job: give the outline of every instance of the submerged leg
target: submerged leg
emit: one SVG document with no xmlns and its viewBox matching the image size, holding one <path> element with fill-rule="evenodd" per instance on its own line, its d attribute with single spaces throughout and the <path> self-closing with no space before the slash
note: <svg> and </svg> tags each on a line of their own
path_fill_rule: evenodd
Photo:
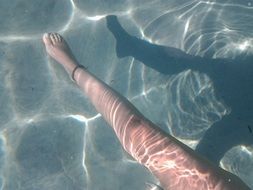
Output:
<svg viewBox="0 0 253 190">
<path fill-rule="evenodd" d="M 86 70 L 76 67 L 78 64 L 73 57 L 65 41 L 57 34 L 46 34 L 43 38 L 48 54 L 64 66 L 68 73 L 74 72 L 73 76 L 77 83 L 84 93 L 90 100 L 96 109 L 104 118 L 114 130 L 122 145 L 126 151 L 130 154 L 140 163 L 147 167 L 160 181 L 164 189 L 185 190 L 239 190 L 249 190 L 249 188 L 237 177 L 215 166 L 197 154 L 191 149 L 173 137 L 163 131 L 143 116 L 130 102 L 92 74 Z"/>
</svg>

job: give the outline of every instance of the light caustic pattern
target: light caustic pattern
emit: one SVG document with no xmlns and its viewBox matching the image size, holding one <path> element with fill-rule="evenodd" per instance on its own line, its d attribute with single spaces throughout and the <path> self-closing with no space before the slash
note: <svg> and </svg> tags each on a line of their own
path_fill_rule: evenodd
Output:
<svg viewBox="0 0 253 190">
<path fill-rule="evenodd" d="M 175 0 L 166 1 L 158 0 L 145 1 L 141 0 L 110 0 L 106 1 L 98 0 L 91 1 L 75 0 L 41 1 L 37 0 L 19 1 L 0 0 L 0 104 L 1 108 L 0 117 L 1 140 L 0 145 L 0 184 L 4 190 L 29 189 L 135 189 L 144 189 L 147 181 L 155 183 L 155 179 L 145 169 L 134 162 L 122 149 L 114 134 L 78 89 L 69 79 L 64 70 L 46 55 L 41 39 L 43 33 L 53 31 L 61 33 L 66 38 L 78 60 L 96 75 L 132 101 L 146 116 L 184 142 L 193 147 L 198 143 L 204 133 L 212 123 L 220 119 L 229 112 L 228 108 L 216 100 L 211 81 L 204 75 L 188 71 L 180 73 L 174 76 L 164 76 L 138 63 L 130 57 L 123 59 L 118 59 L 115 52 L 115 40 L 107 28 L 104 17 L 108 15 L 117 15 L 120 22 L 128 33 L 153 43 L 178 48 L 190 54 L 216 58 L 235 57 L 240 54 L 252 54 L 252 16 L 253 4 L 252 0 L 203 1 Z M 252 171 L 245 163 L 252 163 L 252 148 L 238 145 L 228 152 L 221 163 L 223 167 L 239 175 L 252 186 Z M 247 155 L 242 158 L 235 159 L 233 155 Z"/>
</svg>

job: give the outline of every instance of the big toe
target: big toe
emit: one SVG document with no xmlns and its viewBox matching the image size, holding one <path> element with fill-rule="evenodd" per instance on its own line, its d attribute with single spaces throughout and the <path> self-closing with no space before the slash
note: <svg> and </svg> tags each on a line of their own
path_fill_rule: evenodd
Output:
<svg viewBox="0 0 253 190">
<path fill-rule="evenodd" d="M 43 41 L 45 44 L 46 45 L 52 45 L 52 40 L 51 42 L 50 34 L 49 33 L 45 33 L 43 36 Z"/>
</svg>

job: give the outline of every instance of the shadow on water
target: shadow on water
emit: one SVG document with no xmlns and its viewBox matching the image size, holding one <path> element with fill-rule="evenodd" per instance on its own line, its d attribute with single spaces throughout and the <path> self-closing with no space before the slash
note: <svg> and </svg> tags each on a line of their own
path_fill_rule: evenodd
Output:
<svg viewBox="0 0 253 190">
<path fill-rule="evenodd" d="M 152 44 L 148 42 L 129 35 L 122 27 L 119 23 L 116 16 L 107 16 L 107 26 L 117 40 L 116 51 L 118 57 L 121 58 L 127 56 L 131 56 L 148 66 L 163 74 L 171 75 L 190 69 L 208 75 L 212 81 L 215 89 L 215 94 L 217 98 L 231 108 L 231 113 L 225 116 L 219 121 L 215 123 L 208 129 L 196 148 L 196 151 L 205 156 L 210 160 L 218 164 L 226 152 L 233 147 L 239 145 L 243 145 L 247 146 L 253 144 L 253 136 L 252 132 L 253 128 L 253 76 L 253 56 L 242 55 L 234 59 L 216 59 L 194 56 L 187 54 L 179 49 Z"/>
</svg>

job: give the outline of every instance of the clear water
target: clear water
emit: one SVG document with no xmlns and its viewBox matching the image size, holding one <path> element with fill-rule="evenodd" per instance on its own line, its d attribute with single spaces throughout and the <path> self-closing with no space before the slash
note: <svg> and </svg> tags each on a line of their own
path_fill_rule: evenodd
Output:
<svg viewBox="0 0 253 190">
<path fill-rule="evenodd" d="M 195 56 L 218 58 L 235 58 L 242 55 L 252 55 L 253 49 L 253 0 L 245 0 L 195 1 L 187 0 L 107 0 L 59 0 L 53 1 L 25 0 L 0 0 L 0 143 L 0 185 L 2 190 L 77 190 L 81 189 L 104 190 L 146 189 L 146 182 L 157 183 L 152 175 L 123 151 L 113 132 L 69 78 L 63 69 L 46 55 L 41 39 L 44 32 L 57 31 L 66 38 L 78 60 L 95 74 L 125 96 L 151 120 L 194 149 L 201 144 L 203 138 L 208 145 L 202 152 L 210 157 L 217 164 L 241 177 L 253 189 L 253 151 L 251 125 L 242 119 L 242 125 L 247 125 L 245 133 L 239 126 L 228 126 L 228 133 L 210 135 L 204 138 L 207 131 L 211 129 L 214 123 L 229 115 L 233 110 L 221 100 L 217 99 L 212 81 L 207 75 L 189 70 L 171 75 L 164 75 L 144 65 L 132 57 L 118 58 L 116 54 L 116 40 L 106 27 L 105 15 L 117 15 L 120 22 L 128 33 L 155 44 L 173 47 Z M 222 147 L 228 140 L 234 145 L 224 152 Z M 232 143 L 238 137 L 246 140 L 238 143 Z M 216 155 L 222 155 L 219 160 Z M 222 141 L 221 134 L 226 140 Z"/>
</svg>

